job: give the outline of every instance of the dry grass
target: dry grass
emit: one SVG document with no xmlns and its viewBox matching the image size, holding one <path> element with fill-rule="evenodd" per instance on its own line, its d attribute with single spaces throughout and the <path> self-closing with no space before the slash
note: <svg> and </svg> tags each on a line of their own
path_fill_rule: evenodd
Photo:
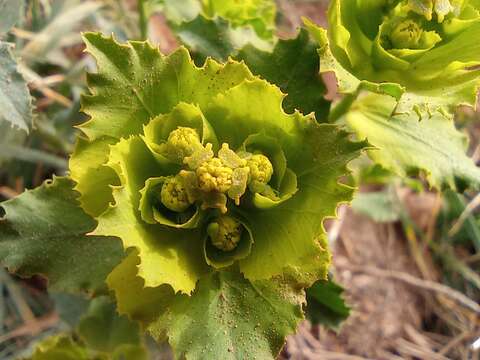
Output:
<svg viewBox="0 0 480 360">
<path fill-rule="evenodd" d="M 435 220 L 438 213 L 438 197 L 430 192 L 419 196 L 403 190 L 402 202 L 407 206 L 410 218 L 416 221 L 411 226 L 396 224 L 378 224 L 366 217 L 354 213 L 350 209 L 343 213 L 343 219 L 337 220 L 342 224 L 338 238 L 333 245 L 335 278 L 346 288 L 348 302 L 353 306 L 352 315 L 337 334 L 322 328 L 312 327 L 307 323 L 303 324 L 296 335 L 289 338 L 286 353 L 288 358 L 301 360 L 366 359 L 392 360 L 407 359 L 477 359 L 479 354 L 474 352 L 471 345 L 480 335 L 480 305 L 465 294 L 441 283 L 441 271 L 431 258 L 426 245 L 410 227 L 415 227 L 425 234 L 435 231 Z"/>
</svg>

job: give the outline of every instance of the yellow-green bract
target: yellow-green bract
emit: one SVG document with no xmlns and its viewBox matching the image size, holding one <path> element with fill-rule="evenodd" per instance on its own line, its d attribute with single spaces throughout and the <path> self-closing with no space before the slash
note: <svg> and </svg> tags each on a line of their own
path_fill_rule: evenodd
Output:
<svg viewBox="0 0 480 360">
<path fill-rule="evenodd" d="M 146 3 L 147 13 L 152 13 L 156 11 L 162 11 L 171 22 L 178 24 L 185 22 L 190 22 L 200 15 L 208 19 L 214 19 L 219 17 L 227 21 L 234 29 L 239 27 L 246 28 L 250 27 L 260 38 L 270 41 L 274 35 L 276 11 L 275 0 L 244 0 L 240 1 L 236 0 L 157 0 Z"/>
<path fill-rule="evenodd" d="M 335 0 L 331 2 L 328 14 L 329 23 L 328 33 L 307 21 L 307 26 L 320 45 L 321 71 L 335 71 L 338 79 L 340 90 L 347 93 L 362 88 L 384 93 L 395 97 L 400 100 L 396 112 L 408 112 L 413 108 L 421 115 L 430 114 L 440 108 L 444 111 L 451 111 L 460 104 L 475 105 L 477 92 L 480 81 L 480 71 L 476 66 L 480 65 L 480 2 L 476 0 L 409 0 L 395 1 Z"/>
<path fill-rule="evenodd" d="M 145 42 L 130 42 L 124 45 L 90 32 L 84 36 L 88 50 L 97 60 L 98 72 L 87 76 L 91 94 L 83 97 L 82 110 L 92 118 L 80 127 L 86 137 L 80 137 L 70 163 L 71 177 L 76 181 L 83 209 L 98 221 L 94 236 L 119 236 L 130 255 L 108 277 L 108 285 L 116 294 L 119 311 L 143 322 L 157 338 L 167 336 L 179 357 L 196 358 L 244 358 L 247 353 L 263 358 L 273 358 L 302 316 L 303 289 L 317 280 L 326 278 L 330 257 L 322 224 L 324 218 L 334 215 L 337 203 L 351 200 L 352 189 L 338 183 L 338 178 L 347 173 L 346 165 L 366 144 L 349 141 L 347 133 L 333 125 L 317 123 L 313 115 L 286 114 L 281 107 L 284 96 L 276 87 L 252 75 L 243 63 L 230 61 L 223 65 L 209 59 L 201 69 L 194 65 L 187 51 L 183 47 L 166 57 Z"/>
<path fill-rule="evenodd" d="M 234 27 L 239 26 L 252 26 L 256 33 L 262 38 L 270 39 L 273 35 L 273 31 L 275 27 L 275 21 L 276 9 L 274 1 L 268 0 L 246 0 L 242 1 L 228 0 L 201 0 L 203 7 L 203 13 L 209 17 L 220 16 L 230 21 Z"/>
</svg>

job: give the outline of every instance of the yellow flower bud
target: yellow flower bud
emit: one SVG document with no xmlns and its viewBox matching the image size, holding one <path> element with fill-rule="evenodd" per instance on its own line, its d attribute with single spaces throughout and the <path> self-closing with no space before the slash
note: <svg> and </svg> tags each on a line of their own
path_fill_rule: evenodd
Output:
<svg viewBox="0 0 480 360">
<path fill-rule="evenodd" d="M 259 154 L 254 154 L 247 160 L 247 165 L 250 169 L 250 180 L 253 182 L 257 182 L 265 184 L 269 182 L 273 174 L 273 166 L 269 159 L 265 155 Z"/>
<path fill-rule="evenodd" d="M 164 206 L 169 209 L 176 212 L 182 212 L 188 209 L 191 204 L 189 200 L 188 194 L 184 185 L 183 180 L 180 176 L 177 175 L 166 180 L 163 184 L 160 195 L 161 201 Z"/>
<path fill-rule="evenodd" d="M 235 219 L 229 216 L 224 215 L 217 218 L 207 226 L 207 232 L 210 238 L 212 244 L 219 249 L 225 251 L 232 251 L 238 244 L 240 242 L 243 230 L 243 227 L 241 223 Z"/>
<path fill-rule="evenodd" d="M 202 147 L 199 136 L 196 130 L 191 128 L 185 127 L 179 127 L 170 133 L 165 145 L 166 155 L 171 160 L 182 163 L 184 158 L 192 155 L 196 149 Z"/>
</svg>

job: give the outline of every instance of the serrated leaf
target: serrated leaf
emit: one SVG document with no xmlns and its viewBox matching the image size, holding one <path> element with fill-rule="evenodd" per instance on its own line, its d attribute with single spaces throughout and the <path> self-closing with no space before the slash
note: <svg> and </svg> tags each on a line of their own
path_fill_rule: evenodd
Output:
<svg viewBox="0 0 480 360">
<path fill-rule="evenodd" d="M 210 358 L 209 354 L 217 354 L 213 357 L 231 359 L 258 356 L 263 359 L 270 359 L 277 353 L 283 344 L 285 335 L 292 332 L 302 318 L 301 305 L 304 300 L 303 292 L 294 290 L 279 281 L 250 283 L 237 274 L 227 273 L 217 273 L 201 280 L 200 285 L 191 297 L 176 295 L 166 287 L 152 288 L 143 288 L 142 279 L 137 276 L 135 265 L 138 260 L 134 252 L 124 263 L 117 268 L 109 279 L 109 285 L 115 292 L 121 313 L 127 313 L 134 318 L 149 324 L 149 330 L 159 342 L 169 337 L 178 358 Z M 128 289 L 128 284 L 134 284 L 132 289 Z"/>
<path fill-rule="evenodd" d="M 234 55 L 243 47 L 248 44 L 255 48 L 263 50 L 270 50 L 272 46 L 270 43 L 258 37 L 251 27 L 244 27 L 232 28 L 231 23 L 221 17 L 207 18 L 201 15 L 190 21 L 178 24 L 174 26 L 175 32 L 183 43 L 194 53 L 197 63 L 203 63 L 207 57 L 211 57 L 220 61 L 226 61 L 229 57 Z"/>
<path fill-rule="evenodd" d="M 55 294 L 56 309 L 60 305 L 60 311 L 65 312 L 74 331 L 49 337 L 38 344 L 31 360 L 44 360 L 71 360 L 91 359 L 102 360 L 147 360 L 147 351 L 143 343 L 140 332 L 140 328 L 137 323 L 130 320 L 125 316 L 118 315 L 114 302 L 107 296 L 99 296 L 90 301 L 84 298 L 63 293 Z"/>
<path fill-rule="evenodd" d="M 111 192 L 110 185 L 118 184 L 117 176 L 112 169 L 103 165 L 108 161 L 109 147 L 117 141 L 113 138 L 105 137 L 89 142 L 86 138 L 78 137 L 74 152 L 71 156 L 69 161 L 70 177 L 76 181 L 75 190 L 80 193 L 79 201 L 83 209 L 90 215 L 94 217 L 98 216 L 106 210 L 109 203 L 113 202 L 113 197 Z"/>
<path fill-rule="evenodd" d="M 181 101 L 203 105 L 216 93 L 225 90 L 252 76 L 249 71 L 243 64 L 229 62 L 224 66 L 214 61 L 209 61 L 201 68 L 194 67 L 187 50 L 182 47 L 167 57 L 160 54 L 158 49 L 145 42 L 132 41 L 127 44 L 119 44 L 111 38 L 107 38 L 98 33 L 85 33 L 84 38 L 88 52 L 97 59 L 98 72 L 89 74 L 87 78 L 92 95 L 83 96 L 82 110 L 92 119 L 79 127 L 92 141 L 105 135 L 117 139 L 142 132 L 143 125 L 152 118 L 158 115 L 170 112 L 175 105 Z"/>
<path fill-rule="evenodd" d="M 177 295 L 168 306 L 163 314 L 148 328 L 153 336 L 160 339 L 167 336 L 177 358 L 196 359 L 245 359 L 249 358 L 274 359 L 283 346 L 286 335 L 293 332 L 303 316 L 301 306 L 304 299 L 303 291 L 296 291 L 287 285 L 273 280 L 266 282 L 257 282 L 251 283 L 238 274 L 226 272 L 218 272 L 200 281 L 196 290 L 191 297 Z"/>
<path fill-rule="evenodd" d="M 303 317 L 301 307 L 304 302 L 304 291 L 294 289 L 277 279 L 263 282 L 248 282 L 241 275 L 227 272 L 218 272 L 200 280 L 196 290 L 190 297 L 183 295 L 175 295 L 169 287 L 144 288 L 142 279 L 137 276 L 136 265 L 139 261 L 137 254 L 133 253 L 109 276 L 108 283 L 110 288 L 115 291 L 120 313 L 125 313 L 147 325 L 150 332 L 159 342 L 168 337 L 178 358 L 186 357 L 187 359 L 206 358 L 236 359 L 251 358 L 272 359 L 282 347 L 286 335 L 294 331 L 298 323 Z"/>
<path fill-rule="evenodd" d="M 6 43 L 0 42 L 0 122 L 6 121 L 12 126 L 28 132 L 32 122 L 32 109 L 31 98 L 25 81 L 21 75 L 17 70 L 17 65 L 10 51 L 10 46 Z"/>
<path fill-rule="evenodd" d="M 15 25 L 19 22 L 21 14 L 23 10 L 24 4 L 23 0 L 14 0 L 16 1 L 8 0 L 0 0 L 0 14 L 3 14 L 0 18 L 0 36 L 7 32 Z"/>
<path fill-rule="evenodd" d="M 184 44 L 199 57 L 200 62 L 210 56 L 218 60 L 226 60 L 230 55 L 234 53 L 234 46 L 230 34 L 230 27 L 228 21 L 220 18 L 214 19 L 208 19 L 202 16 L 198 16 L 189 22 L 182 23 L 174 27 L 175 32 L 182 42 Z"/>
<path fill-rule="evenodd" d="M 401 176 L 406 176 L 413 171 L 418 170 L 426 172 L 430 184 L 435 187 L 440 188 L 448 187 L 452 189 L 462 191 L 468 186 L 476 188 L 480 185 L 480 170 L 466 154 L 467 141 L 465 136 L 455 128 L 452 120 L 439 113 L 434 114 L 429 118 L 419 121 L 415 114 L 393 114 L 396 104 L 395 99 L 386 95 L 370 94 L 354 103 L 351 110 L 346 116 L 347 125 L 356 132 L 359 138 L 367 138 L 369 143 L 379 149 L 369 151 L 370 158 Z"/>
<path fill-rule="evenodd" d="M 343 321 L 347 319 L 350 313 L 350 307 L 346 305 L 342 295 L 345 290 L 339 285 L 331 280 L 326 281 L 318 281 L 311 287 L 306 290 L 306 297 L 307 301 L 306 312 L 306 317 L 314 324 L 320 324 L 337 331 Z"/>
<path fill-rule="evenodd" d="M 117 309 L 120 314 L 128 315 L 130 318 L 140 322 L 145 325 L 149 324 L 157 318 L 173 299 L 175 293 L 170 285 L 164 285 L 157 287 L 144 287 L 145 282 L 142 278 L 138 276 L 138 270 L 137 266 L 140 262 L 137 251 L 132 251 L 127 258 L 110 273 L 107 279 L 107 283 L 110 289 L 115 292 L 115 296 L 117 301 Z"/>
<path fill-rule="evenodd" d="M 276 85 L 287 95 L 282 105 L 287 113 L 291 113 L 298 110 L 305 114 L 314 112 L 318 121 L 324 122 L 329 110 L 329 102 L 324 99 L 325 86 L 319 74 L 319 59 L 315 44 L 310 39 L 308 32 L 302 29 L 294 40 L 279 40 L 272 52 L 265 52 L 251 45 L 244 47 L 235 58 L 245 61 L 254 74 L 259 76 Z"/>
<path fill-rule="evenodd" d="M 126 344 L 122 344 L 116 347 L 114 351 L 107 353 L 98 352 L 81 343 L 75 335 L 65 333 L 49 337 L 38 344 L 33 355 L 28 360 L 116 360 L 147 360 L 147 354 L 146 349 L 138 345 Z"/>
<path fill-rule="evenodd" d="M 6 214 L 0 221 L 0 260 L 4 266 L 22 276 L 43 275 L 48 278 L 51 289 L 57 291 L 75 292 L 80 291 L 96 292 L 103 288 L 106 275 L 122 260 L 123 254 L 120 242 L 112 237 L 85 236 L 95 228 L 95 221 L 83 212 L 77 201 L 78 193 L 72 190 L 74 183 L 67 178 L 56 178 L 53 183 L 49 181 L 35 190 L 27 191 L 14 199 L 0 203 Z"/>
</svg>

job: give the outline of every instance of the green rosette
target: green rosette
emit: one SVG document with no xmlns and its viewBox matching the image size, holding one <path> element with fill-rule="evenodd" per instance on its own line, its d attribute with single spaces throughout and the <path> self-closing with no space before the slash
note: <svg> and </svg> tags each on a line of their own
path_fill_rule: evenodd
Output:
<svg viewBox="0 0 480 360">
<path fill-rule="evenodd" d="M 282 105 L 285 95 L 275 86 L 252 75 L 243 63 L 232 61 L 222 65 L 208 58 L 203 68 L 194 65 L 187 50 L 181 48 L 165 57 L 147 43 L 133 42 L 122 44 L 94 33 L 84 34 L 87 49 L 97 60 L 98 72 L 88 76 L 91 94 L 84 97 L 82 110 L 92 118 L 79 128 L 84 132 L 70 161 L 70 175 L 76 182 L 82 208 L 99 223 L 91 235 L 119 237 L 129 256 L 108 275 L 107 283 L 116 296 L 119 312 L 141 322 L 158 339 L 168 338 L 179 358 L 244 358 L 254 354 L 263 358 L 274 358 L 285 340 L 303 317 L 304 288 L 327 276 L 330 256 L 322 223 L 326 217 L 334 216 L 337 204 L 351 200 L 353 189 L 339 183 L 338 179 L 349 172 L 345 165 L 359 153 L 366 143 L 349 141 L 349 134 L 330 124 L 319 124 L 312 115 L 283 112 Z M 210 340 L 196 338 L 184 314 L 195 320 L 195 326 L 202 326 Z M 240 315 L 240 311 L 250 312 L 249 316 Z M 235 329 L 237 320 L 241 329 Z"/>
<path fill-rule="evenodd" d="M 275 30 L 275 23 L 276 9 L 275 2 L 270 0 L 246 0 L 242 1 L 228 0 L 201 0 L 204 15 L 209 18 L 213 18 L 219 16 L 230 21 L 233 27 L 244 27 L 251 26 L 259 37 L 268 40 L 272 38 Z"/>
</svg>

